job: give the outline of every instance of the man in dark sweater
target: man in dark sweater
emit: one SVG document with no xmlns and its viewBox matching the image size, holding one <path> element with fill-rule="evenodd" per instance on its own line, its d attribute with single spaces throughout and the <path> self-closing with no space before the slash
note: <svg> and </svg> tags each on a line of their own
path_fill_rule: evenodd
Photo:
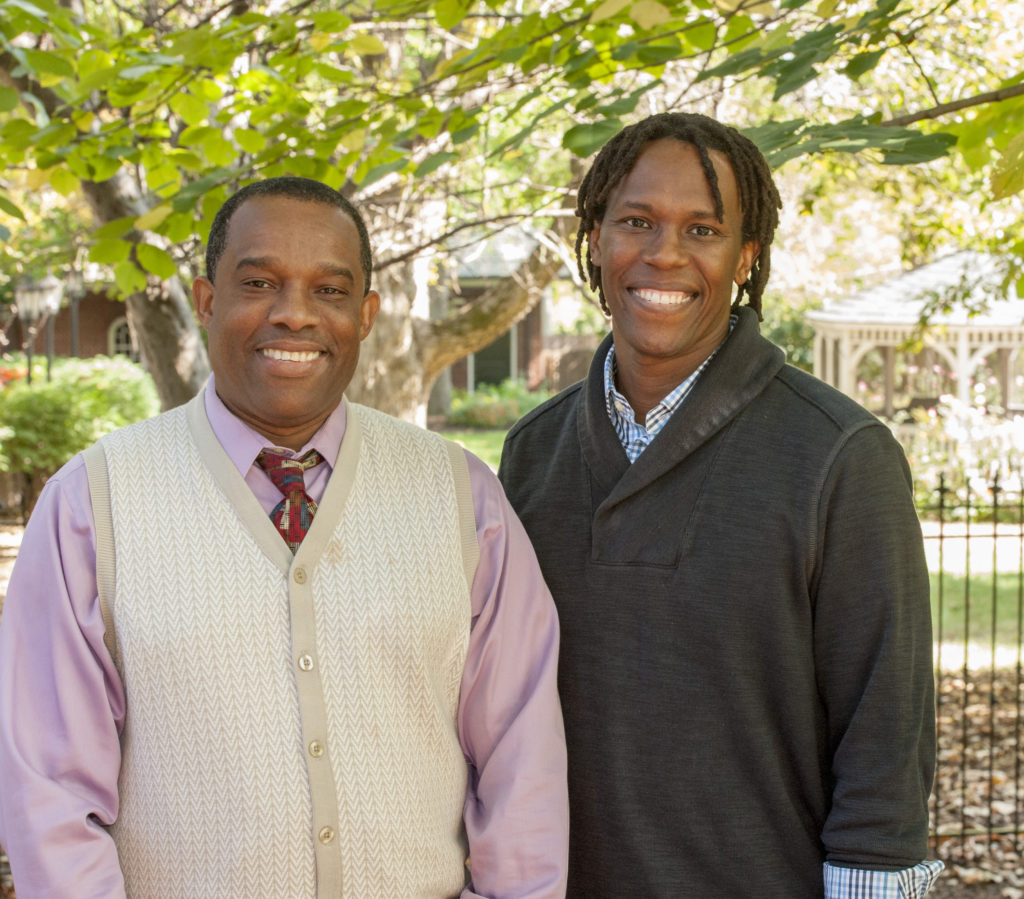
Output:
<svg viewBox="0 0 1024 899">
<path fill-rule="evenodd" d="M 814 897 L 870 899 L 924 896 L 942 865 L 925 859 L 935 746 L 928 576 L 905 456 L 885 426 L 844 395 L 786 364 L 783 352 L 759 335 L 760 305 L 780 203 L 767 163 L 754 145 L 735 131 L 701 115 L 662 114 L 625 129 L 602 150 L 580 188 L 577 252 L 581 273 L 597 289 L 613 330 L 597 351 L 588 377 L 525 417 L 508 434 L 499 476 L 534 545 L 560 613 L 562 637 L 559 681 L 567 732 L 571 811 L 569 897 L 729 897 Z"/>
</svg>

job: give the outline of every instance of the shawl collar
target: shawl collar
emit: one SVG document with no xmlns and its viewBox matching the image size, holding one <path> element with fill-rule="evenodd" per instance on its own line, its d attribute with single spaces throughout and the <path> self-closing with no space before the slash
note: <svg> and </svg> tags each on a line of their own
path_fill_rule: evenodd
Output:
<svg viewBox="0 0 1024 899">
<path fill-rule="evenodd" d="M 612 334 L 602 342 L 593 359 L 585 387 L 585 398 L 579 418 L 579 435 L 584 457 L 594 479 L 602 486 L 606 499 L 602 504 L 606 509 L 643 489 L 670 470 L 728 425 L 766 388 L 786 363 L 784 352 L 759 334 L 757 314 L 747 306 L 732 310 L 738 315 L 737 324 L 685 401 L 634 464 L 630 465 L 607 414 L 604 392 L 603 370 L 604 360 L 612 341 Z"/>
</svg>

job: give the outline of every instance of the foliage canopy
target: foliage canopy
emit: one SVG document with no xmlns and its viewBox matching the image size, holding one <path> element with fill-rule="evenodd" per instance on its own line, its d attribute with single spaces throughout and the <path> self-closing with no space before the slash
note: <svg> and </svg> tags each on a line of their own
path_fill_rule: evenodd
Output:
<svg viewBox="0 0 1024 899">
<path fill-rule="evenodd" d="M 832 78 L 865 85 L 897 57 L 919 66 L 918 47 L 941 43 L 957 0 L 538 0 L 372 0 L 336 8 L 327 0 L 280 2 L 90 4 L 87 15 L 54 0 L 0 0 L 0 154 L 8 190 L 0 195 L 0 239 L 27 222 L 44 191 L 87 199 L 95 220 L 86 251 L 89 261 L 107 268 L 123 296 L 155 300 L 171 282 L 196 275 L 197 244 L 205 238 L 213 213 L 231 191 L 249 179 L 287 173 L 318 178 L 344 191 L 368 212 L 380 270 L 395 270 L 391 293 L 410 295 L 395 314 L 409 316 L 416 282 L 445 280 L 437 259 L 495 229 L 540 215 L 564 222 L 572 156 L 586 157 L 627 122 L 650 111 L 684 107 L 713 112 L 722 96 L 744 92 L 754 100 L 740 123 L 776 166 L 809 154 L 861 153 L 895 166 L 936 160 L 958 143 L 978 166 L 991 166 L 993 194 L 1006 196 L 1024 185 L 1024 146 L 1018 137 L 1024 114 L 1024 75 L 1018 63 L 963 71 L 953 98 L 941 98 L 931 82 L 863 93 L 856 108 L 792 102 Z M 425 316 L 398 341 L 418 347 L 427 378 L 504 330 L 533 301 L 508 290 L 427 325 Z M 203 368 L 206 359 L 194 339 L 172 347 L 173 369 Z M 46 261 L 46 253 L 24 252 L 8 275 L 20 276 Z M 177 329 L 191 328 L 186 301 L 164 299 Z M 406 270 L 430 253 L 432 272 Z M 162 351 L 162 341 L 143 341 L 143 354 Z"/>
</svg>

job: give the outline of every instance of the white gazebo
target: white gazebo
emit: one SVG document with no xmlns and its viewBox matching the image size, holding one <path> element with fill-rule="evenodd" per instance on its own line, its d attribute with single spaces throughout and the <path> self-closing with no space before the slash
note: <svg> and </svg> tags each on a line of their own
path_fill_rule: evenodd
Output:
<svg viewBox="0 0 1024 899">
<path fill-rule="evenodd" d="M 815 332 L 815 374 L 879 414 L 891 416 L 897 411 L 932 404 L 943 394 L 952 394 L 965 404 L 997 405 L 1006 411 L 1024 412 L 1024 299 L 1018 296 L 1013 284 L 1004 285 L 1003 268 L 995 257 L 965 250 L 897 276 L 863 292 L 825 304 L 823 308 L 806 315 Z M 927 306 L 931 309 L 927 326 L 922 328 L 921 317 Z"/>
</svg>

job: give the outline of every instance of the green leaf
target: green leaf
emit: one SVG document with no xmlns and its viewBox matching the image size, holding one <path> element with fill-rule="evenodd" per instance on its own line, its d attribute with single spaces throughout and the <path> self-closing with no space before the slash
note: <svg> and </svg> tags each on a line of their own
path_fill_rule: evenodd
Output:
<svg viewBox="0 0 1024 899">
<path fill-rule="evenodd" d="M 439 25 L 446 30 L 451 30 L 463 20 L 468 12 L 471 4 L 468 0 L 439 0 L 433 7 L 434 14 Z"/>
<path fill-rule="evenodd" d="M 83 51 L 78 57 L 78 77 L 82 79 L 87 78 L 101 71 L 109 73 L 114 68 L 114 59 L 108 52 L 94 48 Z"/>
<path fill-rule="evenodd" d="M 877 50 L 858 54 L 847 64 L 843 71 L 847 76 L 853 80 L 857 79 L 867 72 L 873 69 L 884 55 L 888 48 L 881 48 Z"/>
<path fill-rule="evenodd" d="M 212 138 L 220 137 L 220 132 L 214 127 L 207 125 L 198 125 L 185 128 L 179 137 L 179 143 L 184 146 L 202 146 L 204 142 Z"/>
<path fill-rule="evenodd" d="M 35 4 L 28 2 L 28 0 L 7 0 L 2 5 L 9 8 L 17 9 L 42 23 L 46 22 L 53 10 L 46 10 Z"/>
<path fill-rule="evenodd" d="M 73 123 L 61 122 L 55 120 L 35 134 L 33 141 L 36 150 L 40 149 L 61 146 L 72 142 L 77 136 L 78 132 L 76 127 Z"/>
<path fill-rule="evenodd" d="M 164 250 L 147 243 L 140 243 L 136 249 L 139 261 L 145 270 L 163 280 L 169 279 L 177 275 L 177 267 L 172 257 Z"/>
<path fill-rule="evenodd" d="M 404 157 L 392 161 L 374 166 L 358 181 L 361 188 L 365 187 L 384 177 L 389 174 L 400 170 L 405 167 L 407 161 Z"/>
<path fill-rule="evenodd" d="M 169 104 L 172 110 L 189 126 L 200 125 L 208 119 L 210 114 L 210 109 L 205 101 L 189 93 L 182 92 L 177 94 L 170 99 Z"/>
<path fill-rule="evenodd" d="M 168 204 L 162 204 L 153 207 L 134 221 L 134 227 L 141 231 L 156 229 L 173 211 L 172 207 Z"/>
<path fill-rule="evenodd" d="M 570 128 L 563 137 L 562 146 L 580 157 L 588 157 L 597 150 L 622 129 L 623 125 L 620 119 L 612 117 L 597 122 L 579 125 Z"/>
<path fill-rule="evenodd" d="M 0 194 L 0 211 L 5 213 L 24 222 L 26 219 L 24 214 L 18 206 L 4 196 Z"/>
<path fill-rule="evenodd" d="M 172 243 L 182 243 L 192 237 L 194 232 L 194 216 L 190 213 L 174 213 L 164 222 L 161 231 Z"/>
<path fill-rule="evenodd" d="M 89 165 L 91 172 L 91 176 L 90 180 L 101 182 L 107 180 L 115 175 L 123 165 L 119 160 L 101 156 L 94 157 L 89 160 Z"/>
<path fill-rule="evenodd" d="M 470 124 L 451 133 L 452 144 L 457 145 L 463 143 L 475 136 L 480 131 L 480 123 L 474 120 Z"/>
<path fill-rule="evenodd" d="M 234 137 L 241 148 L 245 151 L 252 154 L 258 153 L 264 149 L 267 143 L 267 138 L 260 132 L 250 129 L 240 129 L 235 132 Z"/>
<path fill-rule="evenodd" d="M 155 73 L 162 71 L 164 67 L 160 64 L 142 64 L 129 67 L 120 71 L 120 78 L 126 81 L 142 81 Z"/>
<path fill-rule="evenodd" d="M 693 48 L 704 53 L 713 47 L 717 36 L 717 30 L 714 25 L 708 22 L 703 22 L 687 27 L 681 34 L 682 39 Z"/>
<path fill-rule="evenodd" d="M 678 58 L 681 54 L 681 49 L 677 40 L 672 39 L 665 43 L 641 45 L 636 56 L 637 60 L 645 67 L 654 67 L 662 65 Z"/>
<path fill-rule="evenodd" d="M 97 239 L 113 239 L 121 237 L 128 233 L 132 229 L 134 222 L 134 217 L 129 216 L 113 220 L 96 229 L 92 235 Z"/>
<path fill-rule="evenodd" d="M 956 136 L 939 132 L 926 135 L 912 134 L 901 148 L 893 150 L 884 151 L 882 162 L 889 165 L 908 165 L 931 161 L 947 154 L 950 148 L 956 144 Z"/>
<path fill-rule="evenodd" d="M 146 289 L 146 276 L 132 260 L 126 260 L 115 265 L 114 270 L 115 283 L 123 294 L 133 294 Z"/>
<path fill-rule="evenodd" d="M 88 257 L 90 261 L 103 264 L 114 264 L 129 259 L 132 244 L 124 240 L 109 238 L 104 238 L 96 241 L 89 250 Z"/>
<path fill-rule="evenodd" d="M 434 154 L 426 159 L 418 165 L 414 173 L 416 177 L 424 177 L 432 173 L 446 163 L 455 161 L 461 158 L 460 154 L 452 152 L 443 152 Z"/>
<path fill-rule="evenodd" d="M 37 50 L 25 49 L 24 54 L 26 62 L 36 75 L 48 74 L 53 75 L 61 79 L 75 77 L 74 65 L 62 55 L 52 52 Z"/>
<path fill-rule="evenodd" d="M 814 57 L 809 53 L 798 58 L 784 68 L 781 75 L 777 79 L 773 99 L 777 100 L 786 94 L 796 90 L 818 77 L 818 71 L 812 63 Z"/>
<path fill-rule="evenodd" d="M 311 18 L 316 28 L 320 31 L 335 33 L 341 33 L 348 29 L 352 22 L 351 18 L 341 12 L 330 10 L 332 11 L 322 11 L 313 13 Z"/>
<path fill-rule="evenodd" d="M 0 85 L 0 113 L 4 112 L 8 112 L 16 108 L 19 102 L 20 93 L 17 89 Z"/>
<path fill-rule="evenodd" d="M 719 65 L 704 69 L 698 74 L 696 81 L 700 82 L 714 78 L 719 78 L 731 75 L 736 75 L 759 67 L 766 58 L 759 47 L 755 46 L 731 55 Z"/>
</svg>

